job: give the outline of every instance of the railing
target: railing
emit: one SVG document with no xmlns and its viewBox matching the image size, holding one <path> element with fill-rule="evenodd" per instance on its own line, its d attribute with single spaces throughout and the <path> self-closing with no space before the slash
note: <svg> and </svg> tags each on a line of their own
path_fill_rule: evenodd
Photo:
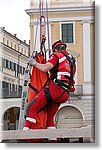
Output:
<svg viewBox="0 0 102 150">
<path fill-rule="evenodd" d="M 14 89 L 2 88 L 0 98 L 20 98 L 22 93 L 22 88 L 17 89 L 17 90 Z"/>
<path fill-rule="evenodd" d="M 70 93 L 71 96 L 82 96 L 83 94 L 83 85 L 75 85 L 75 91 Z"/>
<path fill-rule="evenodd" d="M 22 88 L 17 89 L 17 90 L 5 88 L 2 88 L 1 92 L 2 90 L 2 94 L 0 96 L 2 98 L 16 98 L 16 97 L 20 98 L 22 93 Z M 83 95 L 83 86 L 81 85 L 75 85 L 75 92 L 71 92 L 71 94 L 70 92 L 71 96 L 79 96 Z"/>
</svg>

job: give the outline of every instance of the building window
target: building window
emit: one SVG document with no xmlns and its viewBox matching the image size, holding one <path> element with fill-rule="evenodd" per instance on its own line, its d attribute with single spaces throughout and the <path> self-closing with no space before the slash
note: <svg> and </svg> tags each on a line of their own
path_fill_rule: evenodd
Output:
<svg viewBox="0 0 102 150">
<path fill-rule="evenodd" d="M 21 52 L 23 55 L 23 48 L 21 48 Z"/>
<path fill-rule="evenodd" d="M 10 69 L 10 61 L 8 61 L 8 69 Z"/>
<path fill-rule="evenodd" d="M 15 85 L 16 84 L 12 84 L 12 91 L 15 91 L 16 90 Z"/>
<path fill-rule="evenodd" d="M 16 71 L 16 63 L 14 63 L 14 71 Z"/>
<path fill-rule="evenodd" d="M 20 71 L 20 67 L 18 63 L 17 65 L 17 72 L 19 75 Z"/>
<path fill-rule="evenodd" d="M 6 60 L 7 59 L 3 58 L 3 68 L 6 68 Z"/>
<path fill-rule="evenodd" d="M 7 45 L 9 45 L 9 41 L 7 39 Z"/>
<path fill-rule="evenodd" d="M 9 89 L 9 83 L 8 83 L 4 81 L 2 81 L 2 88 L 5 89 Z M 6 90 L 6 92 L 7 92 L 7 91 Z"/>
<path fill-rule="evenodd" d="M 26 55 L 26 49 L 24 52 L 24 55 Z"/>
<path fill-rule="evenodd" d="M 61 38 L 63 42 L 68 43 L 74 43 L 74 27 L 73 23 L 62 23 L 61 26 Z"/>
<path fill-rule="evenodd" d="M 14 45 L 14 49 L 16 50 L 16 45 Z"/>
<path fill-rule="evenodd" d="M 8 60 L 6 58 L 6 68 L 8 68 Z"/>
<path fill-rule="evenodd" d="M 12 41 L 11 43 L 11 49 L 12 47 Z"/>
<path fill-rule="evenodd" d="M 6 59 L 6 61 L 4 58 L 3 63 L 3 67 L 9 69 L 11 69 L 11 62 L 10 61 Z"/>
<path fill-rule="evenodd" d="M 3 43 L 5 43 L 5 38 L 3 38 Z"/>
<path fill-rule="evenodd" d="M 20 74 L 22 74 L 22 66 L 20 66 Z"/>
<path fill-rule="evenodd" d="M 18 51 L 20 51 L 20 47 L 18 45 Z"/>
<path fill-rule="evenodd" d="M 10 70 L 12 70 L 12 62 L 10 60 Z"/>
<path fill-rule="evenodd" d="M 23 69 L 23 75 L 25 71 L 25 70 L 24 66 Z"/>
<path fill-rule="evenodd" d="M 14 64 L 15 63 L 11 62 L 11 70 L 14 71 Z"/>
</svg>

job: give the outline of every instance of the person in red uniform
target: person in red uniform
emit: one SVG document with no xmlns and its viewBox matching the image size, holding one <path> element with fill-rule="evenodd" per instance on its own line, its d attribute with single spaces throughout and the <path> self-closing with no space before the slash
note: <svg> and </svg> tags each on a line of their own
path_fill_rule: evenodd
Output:
<svg viewBox="0 0 102 150">
<path fill-rule="evenodd" d="M 35 59 L 31 58 L 29 58 L 28 63 L 33 66 L 44 72 L 50 72 L 49 79 L 49 85 L 48 85 L 38 93 L 28 106 L 27 109 L 27 114 L 25 123 L 24 130 L 33 129 L 35 128 L 37 117 L 37 112 L 38 112 L 46 106 L 47 106 L 47 128 L 51 128 L 55 129 L 54 118 L 55 115 L 60 105 L 60 104 L 64 103 L 68 100 L 69 96 L 70 86 L 70 71 L 71 71 L 69 62 L 67 58 L 68 55 L 70 59 L 72 57 L 66 50 L 67 45 L 61 41 L 59 41 L 61 40 L 57 41 L 52 45 L 52 49 L 53 53 L 52 55 L 46 64 L 43 64 L 37 63 Z M 73 71 L 73 75 L 75 74 L 76 66 L 74 65 Z M 74 84 L 74 81 L 73 82 Z"/>
</svg>

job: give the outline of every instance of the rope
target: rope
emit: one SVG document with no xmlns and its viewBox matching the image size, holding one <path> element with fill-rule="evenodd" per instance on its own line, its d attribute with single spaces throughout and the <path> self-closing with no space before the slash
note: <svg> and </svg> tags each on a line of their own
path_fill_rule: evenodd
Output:
<svg viewBox="0 0 102 150">
<path fill-rule="evenodd" d="M 38 31 L 39 19 L 39 14 L 38 12 L 37 23 L 35 36 L 35 38 L 34 43 L 35 41 L 34 46 L 34 53 L 35 51 L 37 39 L 37 32 L 38 34 L 37 30 Z M 39 8 L 40 10 L 40 5 L 41 5 L 39 2 Z M 33 55 L 33 54 L 32 53 L 32 55 Z"/>
<path fill-rule="evenodd" d="M 47 27 L 48 39 L 48 44 L 49 56 L 51 53 L 50 44 L 50 40 L 49 27 L 48 14 L 48 5 L 47 0 L 46 1 L 46 6 L 47 18 Z"/>
<path fill-rule="evenodd" d="M 34 50 L 31 56 L 31 57 L 35 55 L 34 54 L 36 51 L 37 38 L 38 32 L 38 28 L 39 22 L 40 20 L 40 44 L 41 42 L 40 49 L 40 50 L 43 54 L 44 52 L 45 60 L 46 58 L 46 52 L 49 51 L 49 56 L 51 52 L 50 47 L 50 36 L 49 29 L 48 14 L 48 7 L 47 0 L 46 1 L 46 18 L 45 20 L 44 11 L 43 12 L 44 8 L 43 6 L 44 4 L 43 0 L 39 0 L 39 7 L 38 14 L 37 23 L 35 35 L 34 46 Z M 47 26 L 47 30 L 48 44 L 48 49 L 46 50 L 45 46 L 46 36 L 45 38 L 46 32 L 46 24 Z M 42 31 L 43 25 L 42 27 L 43 24 L 44 22 L 44 29 L 43 33 Z"/>
</svg>

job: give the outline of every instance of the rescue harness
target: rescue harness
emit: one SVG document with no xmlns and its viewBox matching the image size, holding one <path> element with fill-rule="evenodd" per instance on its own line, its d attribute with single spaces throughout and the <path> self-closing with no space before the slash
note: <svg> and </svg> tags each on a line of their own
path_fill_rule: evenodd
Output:
<svg viewBox="0 0 102 150">
<path fill-rule="evenodd" d="M 59 99 L 64 93 L 65 92 L 69 92 L 67 93 L 72 92 L 76 91 L 75 90 L 73 82 L 74 84 L 73 75 L 74 77 L 74 72 L 75 58 L 72 56 L 70 57 L 63 52 L 59 52 L 61 53 L 66 57 L 69 63 L 70 67 L 70 77 L 65 75 L 65 78 L 69 79 L 70 82 L 69 83 L 65 81 L 61 80 L 59 80 L 57 79 L 57 75 L 59 63 L 59 59 L 57 55 L 55 53 L 54 55 L 58 58 L 58 62 L 56 66 L 55 65 L 54 70 L 56 71 L 56 75 L 55 73 L 54 76 L 52 80 L 53 80 L 54 84 L 58 85 L 60 87 L 64 90 L 63 93 L 63 94 L 62 94 L 58 97 Z M 49 86 L 47 86 L 44 91 L 46 96 L 47 103 L 50 105 L 51 105 L 51 101 L 52 101 L 49 89 Z M 56 100 L 53 101 L 56 102 Z"/>
<path fill-rule="evenodd" d="M 66 54 L 65 53 L 61 51 L 60 53 L 61 53 L 65 56 L 69 63 L 70 67 L 70 76 L 69 76 L 65 74 L 64 77 L 65 78 L 69 80 L 69 82 L 63 81 L 64 80 L 59 80 L 57 76 L 59 64 L 59 59 L 57 55 L 55 54 L 54 54 L 58 60 L 58 62 L 54 68 L 53 69 L 53 74 L 51 79 L 52 79 L 54 83 L 58 85 L 62 88 L 69 93 L 70 92 L 72 92 L 72 87 L 73 89 L 73 93 L 75 89 L 74 88 L 74 80 L 73 79 L 74 75 L 74 71 L 75 59 L 71 54 L 71 57 Z"/>
<path fill-rule="evenodd" d="M 65 74 L 65 78 L 69 80 L 70 81 L 68 84 L 68 82 L 57 79 L 57 75 L 59 63 L 59 59 L 57 55 L 55 54 L 53 54 L 57 57 L 58 61 L 57 65 L 53 68 L 56 70 L 52 73 L 54 73 L 54 75 L 53 79 L 48 78 L 48 79 L 44 85 L 41 90 L 45 88 L 45 92 L 47 103 L 50 103 L 51 101 L 51 97 L 49 89 L 49 80 L 53 80 L 54 84 L 55 84 L 61 87 L 64 91 L 65 93 L 65 91 L 69 93 L 71 90 L 73 86 L 74 88 L 73 81 L 74 72 L 73 69 L 75 64 L 75 60 L 73 56 L 71 57 L 70 57 L 63 52 L 60 51 L 60 53 L 61 53 L 65 56 L 69 63 L 70 67 L 70 77 L 66 75 Z M 41 52 L 44 57 L 45 55 L 45 60 L 46 58 L 46 53 L 49 49 L 49 56 L 51 51 L 50 48 L 50 37 L 49 32 L 48 17 L 48 11 L 47 0 L 46 1 L 46 18 L 47 18 L 46 20 L 44 15 L 43 8 L 43 1 L 40 1 L 39 5 L 40 11 L 39 9 L 40 14 L 41 15 L 37 17 L 40 18 L 40 44 L 41 42 L 40 49 L 41 51 L 36 56 L 40 54 Z M 37 33 L 39 21 L 39 18 L 37 21 L 37 25 L 35 37 L 34 51 L 35 51 L 37 39 Z M 47 29 L 48 45 L 48 50 L 45 49 L 45 44 L 46 38 L 45 33 L 46 35 L 46 26 L 47 24 Z M 30 84 L 29 83 L 29 87 L 33 90 L 38 94 L 41 91 L 39 91 L 34 87 Z M 43 23 L 44 25 L 43 27 L 42 25 Z M 44 26 L 44 30 L 43 29 Z"/>
<path fill-rule="evenodd" d="M 55 54 L 53 54 L 57 57 L 58 61 L 58 62 L 54 68 L 55 72 L 56 72 L 53 77 L 53 78 L 50 79 L 49 77 L 48 79 L 44 85 L 42 89 L 46 88 L 45 89 L 44 92 L 45 92 L 47 103 L 47 104 L 51 105 L 51 100 L 52 102 L 51 95 L 49 89 L 49 84 L 51 79 L 54 83 L 55 84 L 61 87 L 64 91 L 65 92 L 69 92 L 67 93 L 74 92 L 75 90 L 73 82 L 74 84 L 73 75 L 74 77 L 74 72 L 75 58 L 73 56 L 69 57 L 68 55 L 63 52 L 59 52 L 61 53 L 66 57 L 69 63 L 70 67 L 70 77 L 66 75 L 64 75 L 66 79 L 68 79 L 70 82 L 69 83 L 65 81 L 57 79 L 57 75 L 59 63 L 59 59 L 57 55 Z M 32 86 L 30 84 L 30 88 L 32 88 L 36 93 L 40 92 L 36 90 L 38 89 L 36 89 Z M 60 97 L 63 95 L 61 94 L 59 97 Z"/>
</svg>

